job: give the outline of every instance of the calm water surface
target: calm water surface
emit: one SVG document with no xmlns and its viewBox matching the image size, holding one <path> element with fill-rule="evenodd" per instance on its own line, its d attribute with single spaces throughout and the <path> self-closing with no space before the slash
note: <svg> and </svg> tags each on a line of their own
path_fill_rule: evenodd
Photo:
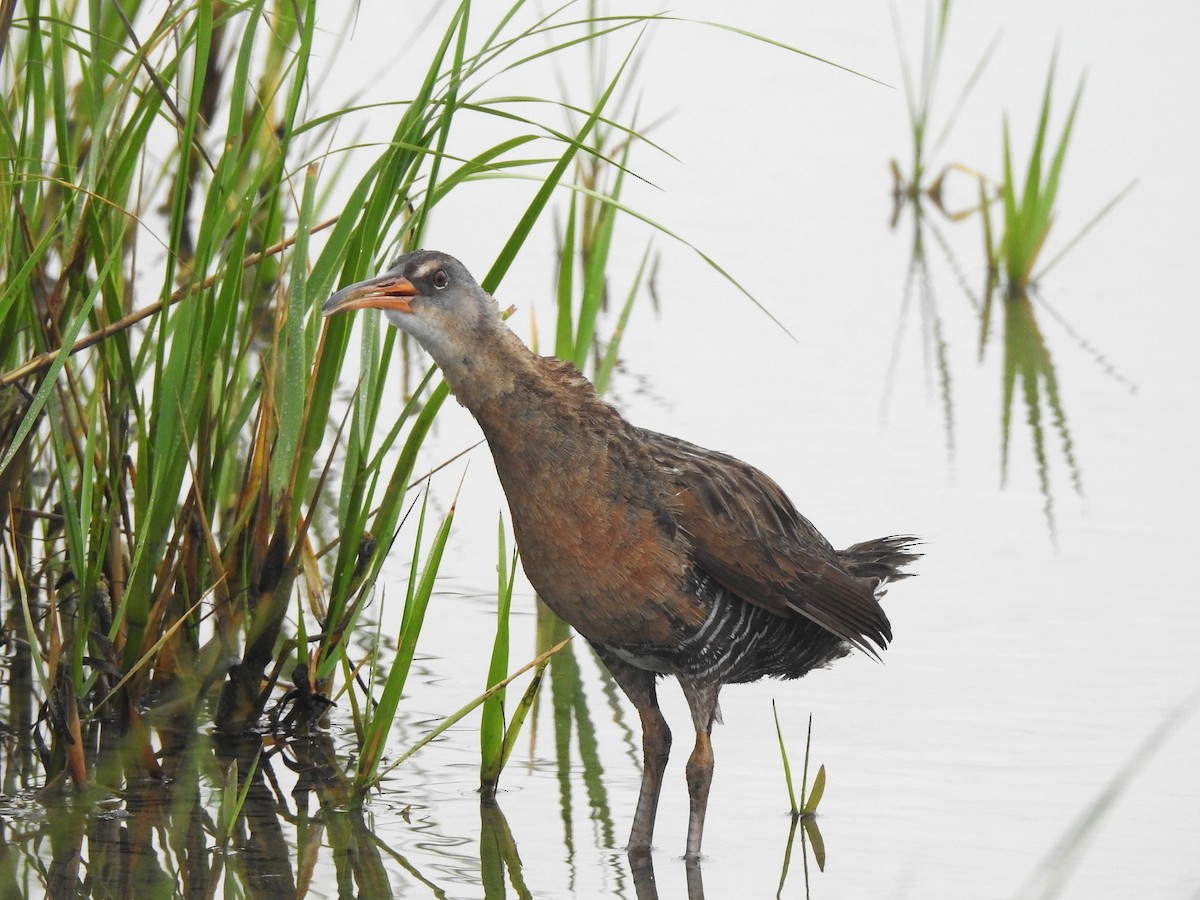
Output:
<svg viewBox="0 0 1200 900">
<path fill-rule="evenodd" d="M 980 359 L 977 296 L 983 283 L 978 220 L 955 225 L 932 211 L 925 241 L 930 288 L 905 292 L 914 241 L 910 213 L 892 230 L 888 159 L 909 154 L 900 73 L 887 3 L 858 1 L 819 9 L 777 3 L 738 9 L 736 23 L 873 74 L 890 88 L 719 32 L 683 25 L 655 31 L 640 78 L 646 108 L 675 114 L 652 135 L 680 161 L 643 151 L 633 166 L 649 182 L 628 201 L 717 258 L 796 336 L 793 341 L 687 249 L 660 238 L 659 315 L 644 303 L 633 315 L 613 396 L 632 421 L 738 455 L 770 472 L 836 545 L 905 530 L 927 540 L 919 578 L 894 587 L 886 603 L 897 637 L 882 666 L 857 656 L 799 681 L 726 688 L 702 874 L 707 897 L 774 897 L 784 863 L 790 821 L 770 707 L 775 699 L 793 756 L 802 754 L 807 715 L 814 715 L 813 759 L 829 772 L 819 822 L 828 854 L 824 873 L 808 860 L 811 897 L 1200 897 L 1200 724 L 1195 640 L 1200 620 L 1194 581 L 1198 394 L 1194 260 L 1200 232 L 1191 209 L 1198 192 L 1195 37 L 1200 17 L 1191 5 L 1163 2 L 1133 13 L 1123 5 L 1006 3 L 955 8 L 935 113 L 938 131 L 980 54 L 1001 31 L 999 49 L 934 160 L 1000 174 L 1002 114 L 1009 114 L 1019 161 L 1027 154 L 1049 58 L 1059 43 L 1059 113 L 1084 70 L 1088 80 L 1068 159 L 1050 256 L 1133 178 L 1138 187 L 1043 280 L 1036 314 L 1058 378 L 1066 431 L 1043 408 L 1043 462 L 1023 399 L 1015 400 L 1006 485 L 1001 487 L 1003 324 L 999 315 Z M 568 758 L 557 750 L 552 705 L 545 694 L 533 743 L 523 738 L 504 778 L 500 805 L 522 864 L 516 883 L 538 898 L 636 896 L 622 846 L 640 784 L 637 720 L 580 643 L 575 649 L 587 727 L 571 726 Z M 445 576 L 422 639 L 423 669 L 396 727 L 400 749 L 482 689 L 493 627 L 496 516 L 504 504 L 482 448 L 434 482 L 443 506 L 467 472 Z M 369 811 L 378 836 L 404 862 L 388 872 L 397 896 L 483 897 L 479 844 L 504 832 L 479 817 L 476 720 L 469 720 L 396 772 Z M 489 226 L 490 210 L 503 222 L 531 188 L 490 183 L 461 194 L 434 222 L 428 241 L 484 271 L 505 235 Z M 684 761 L 690 741 L 686 704 L 670 682 L 661 691 L 677 744 L 660 811 L 655 864 L 659 897 L 686 897 Z M 513 327 L 528 337 L 531 313 L 549 322 L 552 243 L 548 233 L 508 277 L 498 299 L 520 306 Z M 458 408 L 445 414 L 425 458 L 431 467 L 479 437 L 471 418 Z M 526 584 L 516 598 L 514 664 L 533 656 L 534 601 Z M 394 40 L 393 14 L 364 7 L 353 48 Z M 617 229 L 631 277 L 649 231 L 626 220 Z M 948 180 L 948 206 L 970 205 L 975 183 L 962 174 Z M 728 5 L 687 3 L 679 15 L 731 22 Z M 805 896 L 798 840 L 782 896 Z M 371 96 L 407 96 L 402 65 Z M 924 5 L 899 3 L 912 48 Z M 399 597 L 409 561 L 398 557 L 384 583 Z"/>
</svg>

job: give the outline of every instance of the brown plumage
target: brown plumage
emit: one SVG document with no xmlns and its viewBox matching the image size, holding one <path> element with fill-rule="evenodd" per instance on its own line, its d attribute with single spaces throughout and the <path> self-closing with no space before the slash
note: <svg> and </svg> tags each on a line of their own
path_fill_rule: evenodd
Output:
<svg viewBox="0 0 1200 900">
<path fill-rule="evenodd" d="M 877 599 L 885 582 L 905 577 L 904 566 L 917 558 L 911 536 L 888 537 L 836 551 L 768 476 L 738 459 L 629 424 L 571 364 L 532 354 L 503 322 L 496 305 L 457 260 L 440 252 L 418 251 L 399 257 L 383 275 L 342 289 L 325 304 L 325 314 L 366 307 L 383 308 L 392 324 L 413 335 L 437 362 L 456 397 L 475 416 L 485 435 L 508 501 L 524 570 L 543 600 L 590 642 L 639 712 L 646 764 L 628 850 L 647 853 L 672 736 L 656 700 L 656 677 L 675 674 L 688 701 L 697 738 L 686 770 L 691 806 L 686 852 L 692 860 L 699 855 L 713 760 L 710 738 L 721 685 L 767 677 L 796 678 L 857 648 L 876 656 L 892 638 L 890 624 Z"/>
</svg>

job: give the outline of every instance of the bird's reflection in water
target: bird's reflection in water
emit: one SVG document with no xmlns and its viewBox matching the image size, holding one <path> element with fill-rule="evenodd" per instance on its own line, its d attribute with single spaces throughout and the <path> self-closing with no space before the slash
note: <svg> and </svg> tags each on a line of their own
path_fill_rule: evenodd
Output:
<svg viewBox="0 0 1200 900">
<path fill-rule="evenodd" d="M 809 897 L 809 879 L 808 856 L 810 850 L 819 869 L 823 872 L 825 861 L 825 844 L 815 817 L 811 815 L 801 816 L 796 814 L 791 821 L 780 876 L 777 896 L 781 894 L 788 875 L 797 833 L 800 837 L 800 851 L 804 884 L 804 896 Z M 648 853 L 630 853 L 628 858 L 634 884 L 637 900 L 658 900 L 657 884 L 652 855 Z M 685 861 L 685 869 L 688 900 L 705 900 L 701 860 L 689 859 Z"/>
<path fill-rule="evenodd" d="M 702 876 L 701 865 L 698 860 L 692 860 L 687 862 L 685 866 L 687 887 L 689 900 L 703 900 L 704 896 L 704 890 Z"/>
<path fill-rule="evenodd" d="M 480 803 L 480 874 L 485 898 L 530 898 L 534 895 L 527 885 L 516 841 L 501 808 L 493 801 Z M 781 867 L 778 892 L 782 893 L 789 874 L 798 835 L 804 897 L 809 896 L 809 871 L 808 858 L 810 851 L 819 869 L 823 871 L 825 862 L 825 846 L 815 817 L 795 815 L 791 820 Z M 659 900 L 656 874 L 652 852 L 632 851 L 626 856 L 637 900 Z M 684 874 L 688 900 L 704 900 L 705 894 L 701 859 L 684 859 Z M 666 896 L 678 896 L 678 857 L 672 857 L 664 867 L 670 881 Z M 617 888 L 613 896 L 628 898 L 627 888 Z M 613 854 L 614 869 L 624 868 L 618 862 L 619 854 Z M 627 884 L 623 876 L 618 875 L 618 883 Z"/>
<path fill-rule="evenodd" d="M 630 853 L 629 859 L 637 900 L 658 900 L 657 885 L 652 855 L 646 853 Z M 690 859 L 685 862 L 687 892 L 688 900 L 704 900 L 705 895 L 704 891 L 701 862 L 696 859 Z M 675 895 L 674 890 L 668 895 Z"/>
</svg>

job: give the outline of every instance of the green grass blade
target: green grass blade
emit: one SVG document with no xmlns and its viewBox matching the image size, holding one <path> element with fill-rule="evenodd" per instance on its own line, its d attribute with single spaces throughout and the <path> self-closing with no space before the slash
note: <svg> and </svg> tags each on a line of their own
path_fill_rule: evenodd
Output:
<svg viewBox="0 0 1200 900">
<path fill-rule="evenodd" d="M 825 790 L 826 778 L 826 771 L 823 763 L 819 768 L 813 782 L 812 788 L 806 797 L 801 811 L 802 815 L 809 816 L 814 815 Z"/>
<path fill-rule="evenodd" d="M 1110 200 L 1064 245 L 1062 249 L 1041 268 L 1035 276 L 1035 280 L 1039 280 L 1047 273 L 1072 249 L 1121 201 L 1130 193 L 1137 183 L 1136 179 L 1131 182 Z"/>
<path fill-rule="evenodd" d="M 503 750 L 501 758 L 501 768 L 506 765 L 512 753 L 524 722 L 535 706 L 538 694 L 549 659 L 547 659 L 538 665 L 530 682 L 513 712 L 504 735 Z"/>
<path fill-rule="evenodd" d="M 79 311 L 64 332 L 62 345 L 54 361 L 46 372 L 15 433 L 3 458 L 0 458 L 0 474 L 4 473 L 37 421 L 54 387 L 57 377 L 68 360 L 71 345 L 82 329 L 83 324 L 88 318 L 100 287 L 101 279 L 97 279 Z M 120 247 L 115 247 L 109 257 L 103 272 L 118 262 Z"/>
<path fill-rule="evenodd" d="M 777 708 L 774 700 L 772 700 L 772 708 L 774 720 L 788 794 L 791 812 L 793 816 L 798 815 L 800 811 L 796 801 L 791 770 L 778 716 Z"/>
<path fill-rule="evenodd" d="M 635 300 L 641 288 L 652 247 L 648 243 L 619 315 L 617 322 L 611 332 L 604 354 L 595 372 L 594 383 L 597 393 L 603 396 L 606 391 L 613 370 L 617 362 L 620 345 L 629 321 Z"/>
<path fill-rule="evenodd" d="M 576 238 L 577 200 L 573 193 L 568 201 L 567 221 L 558 256 L 556 336 L 555 341 L 555 355 L 562 359 L 572 359 L 576 358 L 575 345 L 575 334 L 573 310 L 575 257 L 577 251 Z"/>
<path fill-rule="evenodd" d="M 513 681 L 531 669 L 543 670 L 550 660 L 573 640 L 573 636 L 569 636 L 536 657 L 528 663 L 444 719 L 441 723 L 413 745 L 388 766 L 378 774 L 380 778 L 409 759 L 422 748 L 472 712 L 491 697 L 503 690 Z"/>
<path fill-rule="evenodd" d="M 292 263 L 286 298 L 286 311 L 277 352 L 276 399 L 275 405 L 279 412 L 278 431 L 271 463 L 271 494 L 277 505 L 286 495 L 289 507 L 298 487 L 294 480 L 302 473 L 307 474 L 307 461 L 299 453 L 304 425 L 310 358 L 305 331 L 305 317 L 310 305 L 307 292 L 308 246 L 308 232 L 314 213 L 316 166 L 310 166 L 305 177 L 300 215 L 296 230 L 297 238 L 293 248 Z"/>
<path fill-rule="evenodd" d="M 509 615 L 518 554 L 514 551 L 510 561 L 507 554 L 503 517 L 500 517 L 498 531 L 498 551 L 497 622 L 486 686 L 490 688 L 505 678 L 509 663 Z M 504 738 L 505 732 L 504 691 L 499 691 L 484 703 L 481 715 L 481 788 L 485 798 L 493 797 L 504 761 Z"/>
<path fill-rule="evenodd" d="M 406 605 L 405 614 L 396 654 L 391 663 L 381 697 L 368 725 L 359 761 L 357 783 L 362 790 L 373 783 L 398 706 L 415 653 L 417 643 L 454 516 L 453 504 L 434 538 L 419 580 L 414 586 L 410 581 L 410 601 Z M 425 509 L 423 503 L 421 515 L 424 519 Z"/>
<path fill-rule="evenodd" d="M 636 41 L 589 116 L 543 182 L 537 193 L 501 251 L 492 267 L 482 281 L 481 286 L 490 293 L 494 293 L 525 241 L 566 171 L 599 119 L 604 108 L 612 95 L 637 47 Z"/>
</svg>

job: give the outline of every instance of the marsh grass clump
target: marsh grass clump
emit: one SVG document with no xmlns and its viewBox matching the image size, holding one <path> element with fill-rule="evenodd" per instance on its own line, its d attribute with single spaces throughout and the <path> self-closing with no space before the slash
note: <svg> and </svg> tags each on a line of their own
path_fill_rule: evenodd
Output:
<svg viewBox="0 0 1200 900">
<path fill-rule="evenodd" d="M 51 16 L 31 2 L 4 24 L 0 199 L 13 214 L 0 223 L 0 539 L 0 577 L 19 693 L 10 724 L 36 765 L 24 769 L 34 781 L 91 783 L 99 746 L 127 747 L 129 773 L 160 775 L 179 758 L 162 745 L 205 725 L 230 735 L 259 727 L 283 671 L 294 674 L 286 705 L 273 720 L 291 731 L 323 723 L 331 698 L 349 709 L 361 746 L 355 783 L 372 785 L 452 517 L 428 523 L 426 506 L 409 520 L 414 464 L 448 391 L 430 371 L 397 412 L 382 400 L 393 390 L 380 375 L 401 346 L 393 332 L 366 316 L 355 339 L 348 320 L 322 321 L 316 310 L 337 284 L 365 277 L 401 246 L 418 245 L 439 202 L 468 182 L 497 177 L 536 178 L 540 186 L 527 206 L 498 222 L 503 246 L 486 282 L 495 290 L 579 156 L 596 152 L 589 136 L 630 70 L 620 64 L 589 107 L 573 107 L 570 132 L 528 117 L 528 109 L 560 111 L 563 104 L 480 94 L 498 68 L 522 66 L 645 25 L 644 16 L 618 17 L 601 29 L 562 15 L 518 25 L 517 3 L 494 31 L 472 38 L 468 1 L 446 12 L 442 34 L 419 44 L 411 95 L 382 108 L 394 127 L 384 143 L 356 148 L 363 167 L 343 164 L 337 129 L 353 130 L 358 108 L 309 114 L 317 4 L 261 1 L 235 5 L 59 4 Z M 378 678 L 379 654 L 351 646 L 391 544 L 419 519 L 410 549 L 414 560 L 398 643 L 407 653 Z M 472 116 L 503 124 L 507 131 L 492 145 L 450 144 L 455 124 Z M 356 354 L 363 374 L 343 415 L 333 401 L 344 361 Z M 335 185 L 346 199 L 335 212 L 325 209 Z"/>
<path fill-rule="evenodd" d="M 1027 289 L 1035 277 L 1034 272 L 1055 218 L 1055 204 L 1071 135 L 1084 86 L 1081 78 L 1056 145 L 1050 156 L 1049 130 L 1056 62 L 1055 56 L 1049 68 L 1032 149 L 1021 180 L 1014 166 L 1007 115 L 1004 120 L 1003 141 L 1004 175 L 1000 190 L 1000 199 L 1003 210 L 1003 225 L 996 260 L 1006 276 L 1009 293 L 1019 293 Z"/>
<path fill-rule="evenodd" d="M 965 164 L 949 164 L 927 187 L 922 179 L 928 172 L 928 126 L 947 37 L 950 2 L 942 2 L 936 15 L 929 9 L 918 77 L 914 76 L 897 23 L 913 147 L 912 172 L 906 179 L 893 161 L 896 183 L 893 225 L 897 224 L 902 207 L 912 210 L 913 237 L 910 264 L 901 304 L 901 326 L 914 304 L 921 309 L 925 355 L 931 378 L 936 378 L 945 413 L 946 448 L 952 456 L 956 450 L 949 343 L 928 263 L 927 236 L 941 249 L 964 296 L 978 316 L 978 359 L 1002 329 L 1002 410 L 1000 420 L 1000 482 L 1008 481 L 1012 441 L 1020 417 L 1027 423 L 1046 522 L 1053 540 L 1055 524 L 1051 450 L 1059 445 L 1073 491 L 1082 495 L 1082 476 L 1052 353 L 1037 313 L 1043 309 L 1064 326 L 1065 322 L 1038 290 L 1039 281 L 1134 187 L 1132 183 L 1117 194 L 1049 259 L 1050 234 L 1059 216 L 1058 203 L 1067 157 L 1086 81 L 1081 77 L 1057 132 L 1052 127 L 1058 51 L 1052 57 L 1041 93 L 1031 150 L 1023 166 L 1014 151 L 1009 116 L 1002 117 L 1002 177 L 992 178 Z M 960 262 L 937 223 L 921 205 L 926 200 L 953 223 L 979 216 L 984 274 L 983 292 L 974 291 L 965 275 L 974 266 Z M 968 208 L 952 213 L 943 205 L 942 182 L 951 170 L 969 176 L 976 187 L 976 200 Z M 1068 325 L 1064 329 L 1112 377 L 1132 388 L 1132 384 Z M 992 53 L 989 47 L 965 85 L 959 101 L 964 100 Z M 900 353 L 900 328 L 888 370 L 894 373 Z M 953 115 L 940 135 L 944 137 L 953 122 Z M 1023 403 L 1024 416 L 1016 416 Z"/>
<path fill-rule="evenodd" d="M 1003 119 L 1003 177 L 996 195 L 1003 213 L 998 229 L 992 220 L 990 190 L 983 178 L 979 180 L 979 208 L 982 214 L 984 246 L 988 261 L 988 277 L 983 308 L 982 336 L 986 340 L 994 295 L 1001 287 L 1007 299 L 1012 300 L 1030 295 L 1037 282 L 1131 191 L 1136 180 L 1119 191 L 1049 260 L 1039 265 L 1058 212 L 1056 205 L 1068 148 L 1085 83 L 1081 76 L 1057 142 L 1051 154 L 1049 127 L 1057 58 L 1057 53 L 1051 60 L 1044 90 L 1032 149 L 1024 171 L 1014 165 L 1008 118 Z"/>
<path fill-rule="evenodd" d="M 812 848 L 813 855 L 819 870 L 824 871 L 826 856 L 825 844 L 816 819 L 817 808 L 824 794 L 826 779 L 825 766 L 821 764 L 815 776 L 810 791 L 808 785 L 808 771 L 811 752 L 812 716 L 809 717 L 800 789 L 800 801 L 796 799 L 791 768 L 776 706 L 772 700 L 772 709 L 790 807 L 791 823 L 776 897 L 781 896 L 790 865 L 795 838 L 799 826 L 806 895 L 808 887 L 808 847 Z"/>
<path fill-rule="evenodd" d="M 1007 116 L 1004 121 L 1003 140 L 1004 177 L 997 196 L 1004 215 L 998 225 L 993 222 L 985 184 L 979 185 L 984 241 L 989 263 L 983 303 L 980 309 L 979 354 L 982 359 L 992 331 L 992 318 L 1001 309 L 1003 360 L 1002 371 L 1001 480 L 1007 480 L 1018 397 L 1024 406 L 1023 418 L 1028 427 L 1045 518 L 1053 540 L 1056 534 L 1050 451 L 1056 437 L 1072 489 L 1082 497 L 1083 479 L 1054 360 L 1038 314 L 1039 308 L 1061 324 L 1066 324 L 1038 289 L 1039 281 L 1135 186 L 1132 182 L 1112 198 L 1049 260 L 1043 261 L 1048 240 L 1058 214 L 1057 203 L 1067 153 L 1086 81 L 1081 77 L 1056 142 L 1049 132 L 1058 53 L 1050 61 L 1031 152 L 1023 171 L 1015 165 Z M 1133 389 L 1133 385 L 1067 325 L 1066 331 L 1112 377 Z"/>
<path fill-rule="evenodd" d="M 504 522 L 502 517 L 498 526 L 497 596 L 497 625 L 488 675 L 487 697 L 483 705 L 480 730 L 481 756 L 480 788 L 483 801 L 494 801 L 501 773 L 511 755 L 525 719 L 533 708 L 545 669 L 550 662 L 550 657 L 566 645 L 561 643 L 540 660 L 527 688 L 509 716 L 505 714 L 505 686 L 512 678 L 505 678 L 509 668 L 510 612 L 518 558 L 516 549 L 508 553 Z"/>
</svg>

